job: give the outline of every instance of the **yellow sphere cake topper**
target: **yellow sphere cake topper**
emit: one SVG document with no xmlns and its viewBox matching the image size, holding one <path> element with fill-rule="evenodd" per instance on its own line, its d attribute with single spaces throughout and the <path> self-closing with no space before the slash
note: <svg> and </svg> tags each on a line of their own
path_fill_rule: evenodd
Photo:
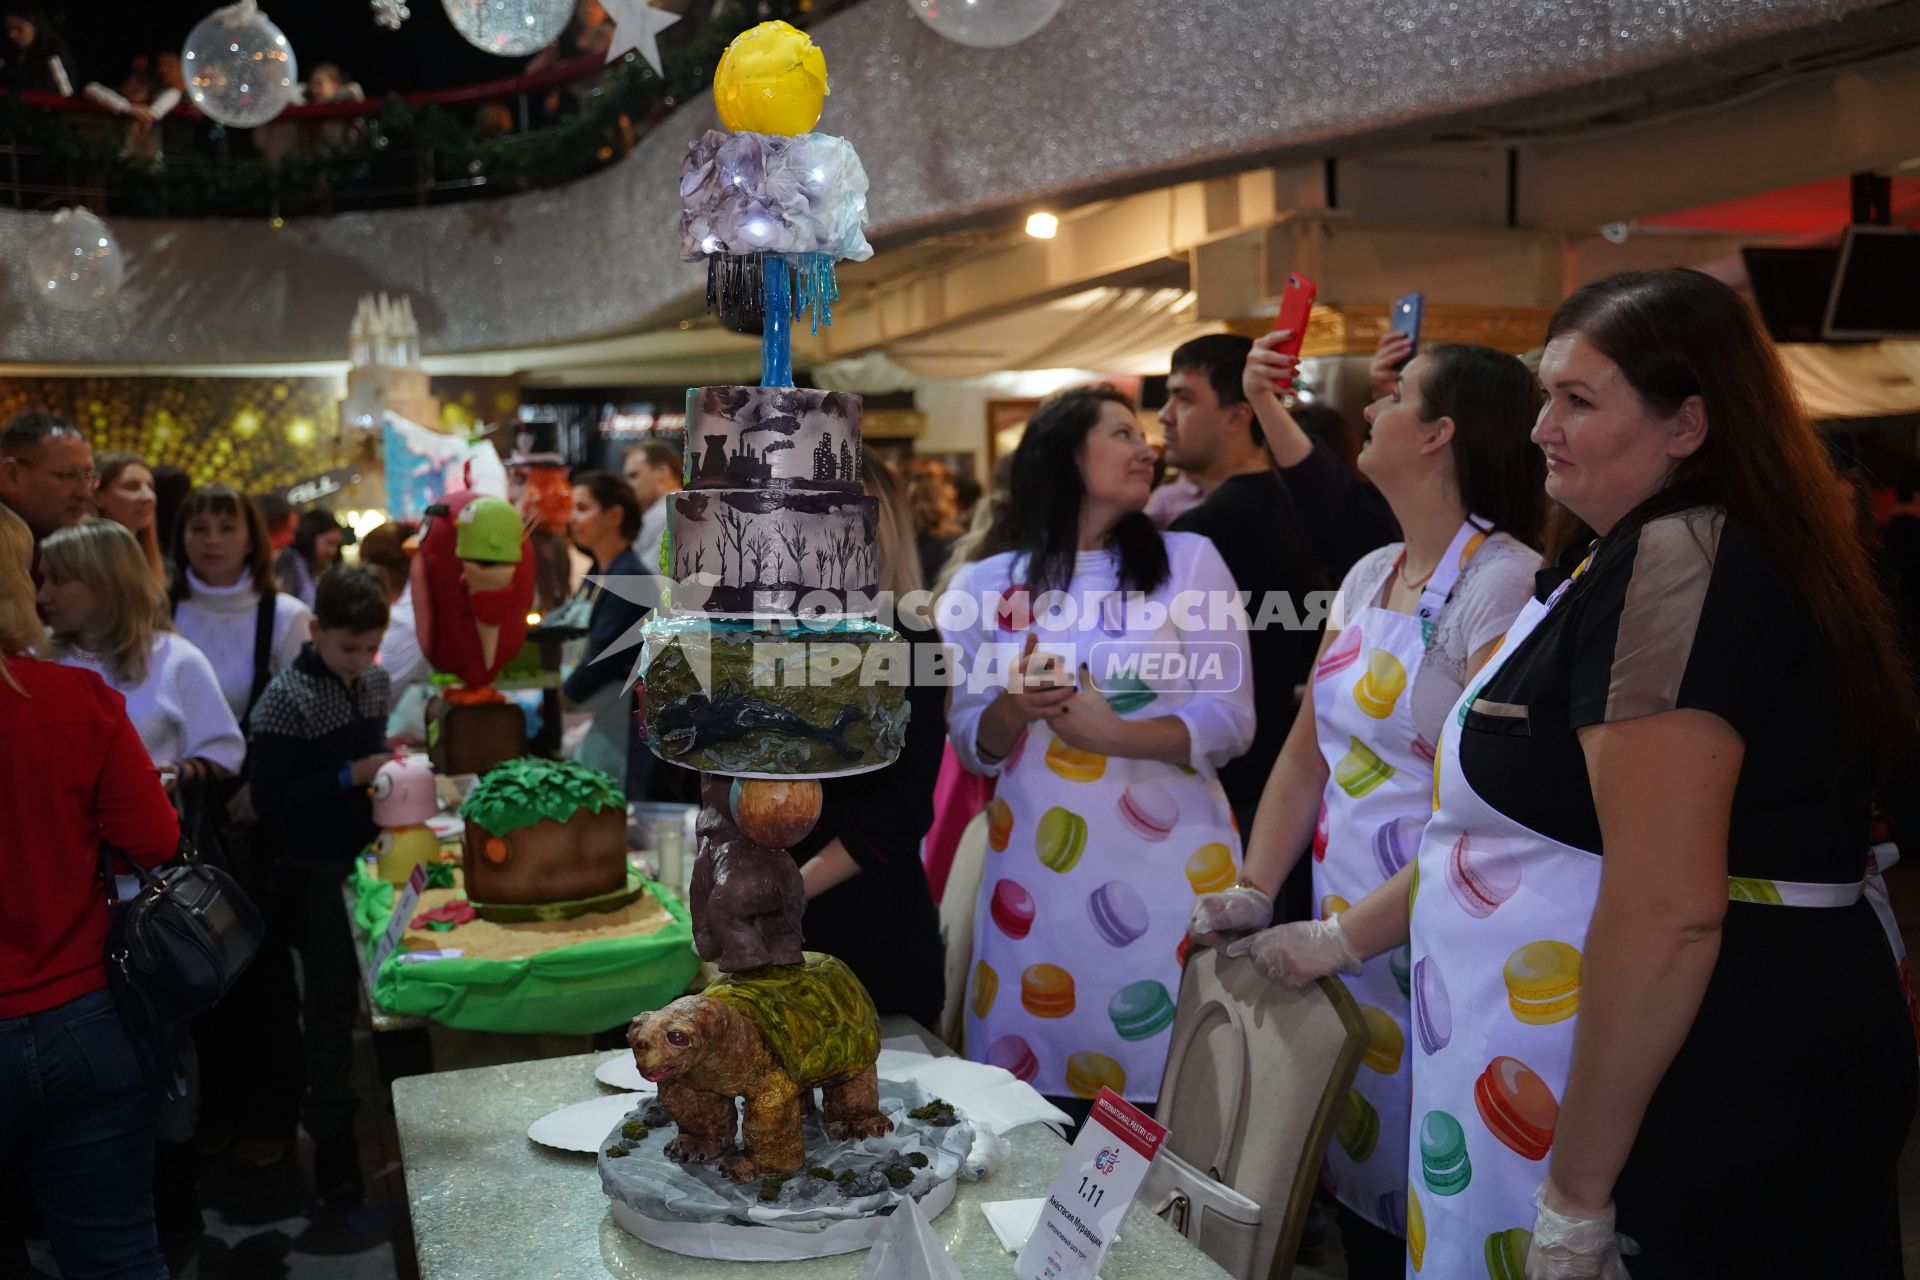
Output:
<svg viewBox="0 0 1920 1280">
<path fill-rule="evenodd" d="M 805 33 L 783 21 L 767 21 L 737 36 L 723 53 L 714 78 L 714 100 L 722 123 L 731 131 L 793 136 L 809 133 L 819 119 L 829 89 L 825 54 Z"/>
</svg>

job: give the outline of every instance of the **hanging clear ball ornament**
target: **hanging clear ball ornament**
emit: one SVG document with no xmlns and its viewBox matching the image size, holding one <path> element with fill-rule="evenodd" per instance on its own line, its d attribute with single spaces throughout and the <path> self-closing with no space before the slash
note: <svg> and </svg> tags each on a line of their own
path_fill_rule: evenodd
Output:
<svg viewBox="0 0 1920 1280">
<path fill-rule="evenodd" d="M 191 101 L 205 115 L 223 125 L 245 129 L 267 123 L 298 98 L 299 76 L 295 54 L 285 35 L 259 9 L 254 0 L 243 0 L 212 12 L 192 29 L 182 49 L 182 69 Z"/>
<path fill-rule="evenodd" d="M 443 0 L 444 7 L 454 26 L 465 39 L 478 48 L 500 56 L 518 57 L 533 53 L 552 44 L 564 29 L 574 10 L 574 0 Z"/>
<path fill-rule="evenodd" d="M 396 32 L 411 15 L 409 7 L 401 0 L 371 0 L 375 24 Z"/>
<path fill-rule="evenodd" d="M 28 243 L 26 256 L 32 285 L 41 298 L 60 309 L 77 312 L 94 311 L 109 304 L 122 286 L 125 264 L 121 248 L 105 223 L 87 209 L 75 207 L 59 211 Z"/>
<path fill-rule="evenodd" d="M 1064 0 L 906 0 L 916 16 L 945 38 L 966 46 L 982 48 L 1003 48 L 1019 43 L 1035 34 L 1052 21 L 1064 4 Z"/>
</svg>

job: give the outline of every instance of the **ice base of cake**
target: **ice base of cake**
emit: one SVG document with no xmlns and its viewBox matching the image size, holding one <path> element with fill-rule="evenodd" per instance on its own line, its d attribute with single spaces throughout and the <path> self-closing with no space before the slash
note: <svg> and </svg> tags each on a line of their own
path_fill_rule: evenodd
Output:
<svg viewBox="0 0 1920 1280">
<path fill-rule="evenodd" d="M 652 1245 L 691 1256 L 742 1261 L 778 1261 L 830 1256 L 872 1247 L 886 1226 L 886 1209 L 911 1194 L 929 1221 L 949 1205 L 957 1191 L 956 1179 L 973 1145 L 973 1128 L 964 1121 L 943 1128 L 907 1115 L 932 1099 L 918 1085 L 880 1080 L 880 1108 L 896 1126 L 883 1138 L 837 1141 L 824 1134 L 817 1109 L 803 1120 L 808 1167 L 785 1181 L 774 1200 L 762 1201 L 762 1182 L 732 1183 L 719 1172 L 719 1160 L 679 1163 L 666 1158 L 664 1148 L 677 1131 L 670 1125 L 637 1142 L 623 1139 L 620 1124 L 613 1127 L 597 1158 L 603 1189 L 612 1201 L 612 1216 L 624 1229 Z M 927 1161 L 897 1188 L 875 1171 L 918 1154 Z M 643 1116 L 657 1099 L 636 1094 L 631 1117 Z M 844 1187 L 837 1175 L 850 1172 L 871 1186 Z M 812 1177 L 809 1169 L 824 1168 L 836 1175 L 832 1181 Z M 609 1157 L 612 1148 L 626 1149 L 628 1155 Z"/>
</svg>

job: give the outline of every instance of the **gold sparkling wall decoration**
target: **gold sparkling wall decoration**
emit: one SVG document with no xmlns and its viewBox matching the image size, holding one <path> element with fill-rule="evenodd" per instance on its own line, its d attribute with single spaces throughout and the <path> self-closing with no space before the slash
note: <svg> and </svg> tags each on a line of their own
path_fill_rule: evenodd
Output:
<svg viewBox="0 0 1920 1280">
<path fill-rule="evenodd" d="M 251 494 L 285 488 L 350 461 L 338 427 L 339 386 L 333 379 L 277 378 L 107 377 L 0 377 L 0 422 L 23 410 L 42 409 L 70 419 L 89 434 L 96 452 L 126 449 L 140 454 L 151 464 L 180 466 L 196 486 L 221 481 Z"/>
</svg>

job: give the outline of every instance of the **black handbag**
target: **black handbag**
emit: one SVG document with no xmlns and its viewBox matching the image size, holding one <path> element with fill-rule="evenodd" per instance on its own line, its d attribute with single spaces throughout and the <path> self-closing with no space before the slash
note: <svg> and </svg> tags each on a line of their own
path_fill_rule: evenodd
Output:
<svg viewBox="0 0 1920 1280">
<path fill-rule="evenodd" d="M 229 873 L 199 859 L 185 838 L 174 860 L 152 871 L 139 866 L 120 853 L 101 850 L 101 873 L 107 888 L 110 924 L 106 953 L 107 974 L 124 1022 L 154 1085 L 170 1098 L 184 1097 L 185 1083 L 174 1057 L 170 1028 L 213 1005 L 228 990 L 259 949 L 265 929 L 261 914 Z M 116 854 L 140 885 L 130 898 L 120 899 L 116 886 L 113 863 Z"/>
</svg>

